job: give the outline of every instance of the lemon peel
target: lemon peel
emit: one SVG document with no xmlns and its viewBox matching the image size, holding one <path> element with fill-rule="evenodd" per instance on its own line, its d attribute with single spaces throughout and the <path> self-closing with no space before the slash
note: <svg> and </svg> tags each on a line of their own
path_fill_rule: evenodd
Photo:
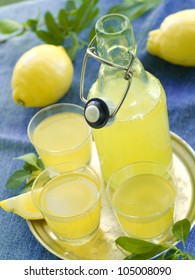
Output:
<svg viewBox="0 0 195 280">
<path fill-rule="evenodd" d="M 0 201 L 0 207 L 6 211 L 9 212 L 13 212 L 18 215 L 25 219 L 30 220 L 34 220 L 43 219 L 43 217 L 41 213 L 35 205 L 32 199 L 31 195 L 31 191 L 28 192 L 14 197 L 13 197 Z"/>
<path fill-rule="evenodd" d="M 191 67 L 195 66 L 195 9 L 187 9 L 167 16 L 161 24 L 159 29 L 154 30 L 150 32 L 147 41 L 147 45 L 146 45 L 148 52 L 161 58 L 171 63 L 178 65 L 184 66 Z"/>
<path fill-rule="evenodd" d="M 51 104 L 55 102 L 61 98 L 66 94 L 70 87 L 72 82 L 73 76 L 74 71 L 72 62 L 69 57 L 65 50 L 62 46 L 57 46 L 46 44 L 42 44 L 44 45 L 39 45 L 32 48 L 21 56 L 17 62 L 14 68 L 12 76 L 12 97 L 15 103 L 22 106 L 33 107 L 43 107 Z"/>
</svg>

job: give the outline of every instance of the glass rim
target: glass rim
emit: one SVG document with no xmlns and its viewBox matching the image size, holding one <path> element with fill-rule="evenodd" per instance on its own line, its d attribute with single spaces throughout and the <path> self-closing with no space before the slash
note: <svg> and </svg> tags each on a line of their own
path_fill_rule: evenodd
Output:
<svg viewBox="0 0 195 280">
<path fill-rule="evenodd" d="M 100 34 L 104 36 L 108 36 L 110 37 L 118 35 L 116 34 L 121 34 L 126 31 L 127 31 L 130 25 L 130 23 L 129 19 L 125 15 L 118 13 L 113 13 L 102 16 L 98 19 L 95 26 L 97 31 L 99 35 Z M 115 19 L 117 18 L 121 20 L 124 24 L 123 28 L 120 29 L 122 30 L 115 32 L 113 32 L 109 33 L 103 30 L 102 29 L 102 25 L 106 20 L 114 18 Z"/>
<path fill-rule="evenodd" d="M 47 150 L 42 148 L 37 145 L 35 145 L 33 140 L 31 136 L 30 129 L 33 123 L 37 117 L 38 116 L 42 113 L 43 113 L 51 109 L 59 107 L 66 107 L 70 106 L 80 109 L 84 112 L 84 108 L 76 104 L 72 103 L 56 103 L 58 104 L 53 104 L 43 108 L 36 113 L 34 115 L 30 120 L 27 129 L 27 134 L 30 141 L 33 145 L 35 147 L 41 151 L 44 151 L 44 153 L 69 153 L 74 150 L 77 149 L 79 149 L 84 143 L 88 141 L 88 140 L 92 135 L 92 130 L 90 126 L 88 126 L 88 133 L 87 137 L 83 139 L 83 140 L 80 144 L 76 145 L 69 149 L 57 151 L 55 150 Z M 59 112 L 60 113 L 55 113 L 54 115 L 61 113 Z M 87 125 L 87 122 L 86 123 Z"/>
<path fill-rule="evenodd" d="M 85 216 L 87 213 L 92 211 L 96 206 L 101 197 L 102 190 L 103 186 L 102 182 L 98 174 L 92 167 L 80 162 L 65 162 L 63 163 L 59 163 L 55 165 L 48 167 L 45 168 L 36 178 L 33 183 L 31 191 L 31 196 L 33 201 L 35 205 L 40 211 L 44 215 L 49 218 L 54 219 L 60 221 L 64 220 L 63 221 L 71 219 L 76 219 L 80 217 Z M 97 188 L 98 192 L 98 194 L 95 201 L 92 206 L 80 213 L 75 215 L 67 216 L 60 216 L 49 214 L 45 211 L 42 210 L 40 205 L 37 201 L 35 197 L 35 187 L 41 178 L 43 176 L 48 173 L 52 171 L 52 167 L 53 169 L 53 174 L 56 174 L 57 176 L 51 179 L 51 180 L 57 177 L 58 175 L 57 174 L 61 175 L 66 173 L 73 172 L 77 170 L 85 168 L 86 169 L 90 170 L 96 178 L 99 185 L 98 189 L 96 182 L 95 184 Z M 79 166 L 71 170 L 65 171 L 61 171 L 61 173 L 54 169 L 54 168 L 58 166 L 66 165 L 69 164 L 76 164 Z M 41 187 L 41 193 L 44 188 L 43 187 L 45 186 Z M 48 182 L 44 184 L 44 185 L 48 183 L 49 181 Z"/>
<path fill-rule="evenodd" d="M 156 163 L 157 162 L 145 161 L 136 161 L 138 162 L 134 162 L 127 164 L 116 171 L 112 174 L 108 181 L 106 185 L 106 193 L 112 208 L 114 211 L 116 213 L 126 217 L 126 218 L 134 220 L 142 220 L 154 218 L 162 215 L 169 211 L 171 207 L 175 204 L 175 197 L 176 199 L 178 189 L 177 188 L 177 182 L 175 177 L 169 168 L 162 164 Z M 140 164 L 152 165 L 163 168 L 165 172 L 169 174 L 170 175 L 172 180 L 173 180 L 173 184 L 172 185 L 175 192 L 175 194 L 174 198 L 171 202 L 163 211 L 155 213 L 156 214 L 146 215 L 144 216 L 130 215 L 123 212 L 114 207 L 113 206 L 111 198 L 109 192 L 110 184 L 114 176 L 118 174 L 127 168 L 133 166 L 138 165 L 142 165 Z M 151 174 L 148 172 L 144 173 L 142 174 Z M 136 176 L 140 176 L 138 175 L 133 175 L 132 177 Z M 156 175 L 159 176 L 161 175 Z"/>
<path fill-rule="evenodd" d="M 109 182 L 110 181 L 111 181 L 114 176 L 120 173 L 120 172 L 128 167 L 134 166 L 137 165 L 145 164 L 148 165 L 152 165 L 156 166 L 161 167 L 168 173 L 169 173 L 174 181 L 175 184 L 177 185 L 175 177 L 172 172 L 166 165 L 150 161 L 134 161 L 136 162 L 129 163 L 123 166 L 114 172 L 110 177 L 107 183 L 108 186 Z"/>
<path fill-rule="evenodd" d="M 150 220 L 157 217 L 162 216 L 172 208 L 175 203 L 175 199 L 173 199 L 173 201 L 168 205 L 169 206 L 162 211 L 154 214 L 144 216 L 130 215 L 123 212 L 112 206 L 112 208 L 116 214 L 120 214 L 122 216 L 126 217 L 127 219 L 136 221 L 137 220 L 143 220 L 145 221 Z"/>
</svg>

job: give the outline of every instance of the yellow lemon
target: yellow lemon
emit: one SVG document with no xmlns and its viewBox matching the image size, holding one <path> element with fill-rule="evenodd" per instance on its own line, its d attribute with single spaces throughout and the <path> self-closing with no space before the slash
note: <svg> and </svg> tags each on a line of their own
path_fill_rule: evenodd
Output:
<svg viewBox="0 0 195 280">
<path fill-rule="evenodd" d="M 1 206 L 4 210 L 9 212 L 13 212 L 25 219 L 30 220 L 44 219 L 41 213 L 35 205 L 31 197 L 31 191 L 28 192 L 11 198 L 5 199 L 7 200 L 0 201 L 0 208 Z"/>
<path fill-rule="evenodd" d="M 150 32 L 147 42 L 147 49 L 150 53 L 159 57 L 165 60 L 174 64 L 185 66 L 195 66 L 195 9 L 187 9 L 189 10 L 184 10 L 170 15 L 165 18 L 161 25 L 159 29 L 154 30 Z"/>
<path fill-rule="evenodd" d="M 13 100 L 18 104 L 23 106 L 32 107 L 41 107 L 46 106 L 55 102 L 63 96 L 68 90 L 72 82 L 73 76 L 73 67 L 72 62 L 69 57 L 65 50 L 62 46 L 56 46 L 47 44 L 43 44 L 32 48 L 21 56 L 21 57 L 15 65 L 12 77 L 12 92 Z"/>
</svg>

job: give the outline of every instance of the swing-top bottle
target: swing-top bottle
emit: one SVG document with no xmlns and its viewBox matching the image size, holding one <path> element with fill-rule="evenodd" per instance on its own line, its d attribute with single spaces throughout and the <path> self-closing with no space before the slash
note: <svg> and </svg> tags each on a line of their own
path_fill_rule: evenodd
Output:
<svg viewBox="0 0 195 280">
<path fill-rule="evenodd" d="M 96 36 L 92 42 L 96 41 L 96 47 L 91 45 L 88 50 L 88 56 L 93 56 L 102 62 L 99 71 L 97 80 L 94 82 L 89 91 L 85 108 L 85 116 L 87 121 L 93 128 L 93 134 L 100 162 L 102 172 L 104 180 L 107 181 L 114 172 L 127 164 L 140 161 L 148 161 L 158 163 L 170 168 L 172 164 L 172 152 L 165 93 L 163 88 L 159 80 L 145 70 L 136 55 L 136 44 L 131 24 L 126 16 L 118 14 L 111 14 L 100 18 L 96 24 Z M 108 112 L 104 113 L 104 107 Z M 83 84 L 80 89 L 83 90 Z"/>
</svg>

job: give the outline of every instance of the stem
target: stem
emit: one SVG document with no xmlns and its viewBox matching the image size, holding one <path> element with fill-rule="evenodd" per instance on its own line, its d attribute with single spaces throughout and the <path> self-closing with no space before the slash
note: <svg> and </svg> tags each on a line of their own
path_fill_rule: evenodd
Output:
<svg viewBox="0 0 195 280">
<path fill-rule="evenodd" d="M 13 38 L 21 35 L 25 33 L 27 30 L 24 25 L 23 28 L 22 27 L 19 31 L 15 32 L 6 38 L 5 38 L 1 40 L 0 39 L 0 44 L 5 42 Z"/>
<path fill-rule="evenodd" d="M 181 258 L 179 259 L 188 259 L 188 254 L 185 253 L 187 252 L 184 252 L 180 249 L 173 245 L 169 245 L 169 249 L 175 251 L 175 254 L 174 254 L 177 258 L 177 259 Z"/>
</svg>

